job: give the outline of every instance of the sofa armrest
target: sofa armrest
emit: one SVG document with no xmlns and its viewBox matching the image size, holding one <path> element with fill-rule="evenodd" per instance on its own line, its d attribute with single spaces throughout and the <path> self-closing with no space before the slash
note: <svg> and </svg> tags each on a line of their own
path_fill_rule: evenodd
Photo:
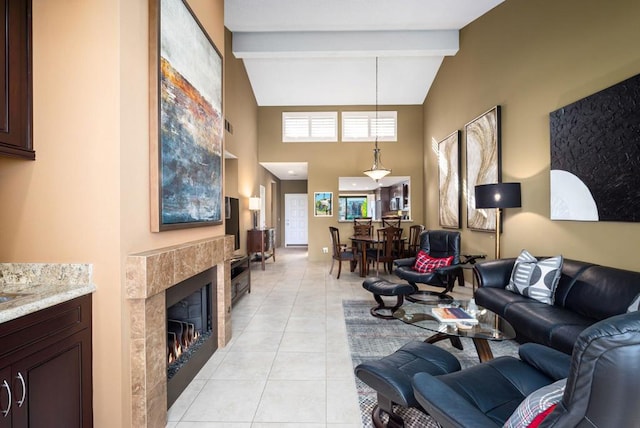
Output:
<svg viewBox="0 0 640 428">
<path fill-rule="evenodd" d="M 401 266 L 413 266 L 415 263 L 415 259 L 416 258 L 412 257 L 411 258 L 407 258 L 397 259 L 393 261 L 394 266 L 400 267 Z"/>
<path fill-rule="evenodd" d="M 451 388 L 436 377 L 426 373 L 418 373 L 413 377 L 412 382 L 415 398 L 423 407 L 441 426 L 446 427 L 500 428 L 497 424 L 486 416 L 468 401 Z"/>
<path fill-rule="evenodd" d="M 519 347 L 519 353 L 520 359 L 555 380 L 559 380 L 568 377 L 570 369 L 571 359 L 571 355 L 566 354 L 555 349 L 542 345 L 534 343 L 526 343 Z"/>
<path fill-rule="evenodd" d="M 488 261 L 475 264 L 473 269 L 478 281 L 478 287 L 485 287 L 504 288 L 508 285 L 515 262 L 515 258 L 511 258 L 509 259 L 501 259 Z"/>
</svg>

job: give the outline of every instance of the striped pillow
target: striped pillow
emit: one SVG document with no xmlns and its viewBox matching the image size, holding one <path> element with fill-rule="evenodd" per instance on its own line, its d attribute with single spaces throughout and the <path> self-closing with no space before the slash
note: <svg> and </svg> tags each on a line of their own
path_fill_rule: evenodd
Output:
<svg viewBox="0 0 640 428">
<path fill-rule="evenodd" d="M 555 291 L 560 278 L 563 260 L 561 255 L 545 259 L 539 261 L 526 250 L 522 250 L 516 261 L 510 277 L 510 281 L 506 288 L 508 290 L 547 304 L 553 304 Z"/>
<path fill-rule="evenodd" d="M 566 379 L 562 379 L 543 387 L 533 392 L 522 401 L 519 406 L 505 423 L 503 428 L 527 428 L 539 425 L 542 419 L 551 412 L 557 403 L 559 403 L 563 396 L 566 383 Z"/>
</svg>

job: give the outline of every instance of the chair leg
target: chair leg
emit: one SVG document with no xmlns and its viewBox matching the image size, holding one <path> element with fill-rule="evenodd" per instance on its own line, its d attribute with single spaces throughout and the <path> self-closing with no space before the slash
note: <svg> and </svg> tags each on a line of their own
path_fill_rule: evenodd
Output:
<svg viewBox="0 0 640 428">
<path fill-rule="evenodd" d="M 332 257 L 332 261 L 329 274 L 331 275 L 332 273 L 335 261 L 334 257 L 333 259 Z"/>
<path fill-rule="evenodd" d="M 370 309 L 370 314 L 375 317 L 383 319 L 390 320 L 394 319 L 393 314 L 398 309 L 403 305 L 404 301 L 404 295 L 397 295 L 397 300 L 395 306 L 391 307 L 386 306 L 385 302 L 380 295 L 374 293 L 374 299 L 379 305 Z M 390 314 L 388 315 L 378 312 L 381 310 L 389 310 Z"/>
<path fill-rule="evenodd" d="M 372 412 L 372 419 L 373 425 L 377 428 L 404 428 L 405 426 L 403 419 L 393 411 L 393 402 L 387 398 L 378 393 L 377 397 L 378 401 Z M 385 414 L 388 416 L 388 420 L 386 424 L 381 417 Z"/>
<path fill-rule="evenodd" d="M 339 260 L 338 263 L 338 270 L 337 279 L 341 278 L 340 277 L 342 264 L 342 260 Z"/>
</svg>

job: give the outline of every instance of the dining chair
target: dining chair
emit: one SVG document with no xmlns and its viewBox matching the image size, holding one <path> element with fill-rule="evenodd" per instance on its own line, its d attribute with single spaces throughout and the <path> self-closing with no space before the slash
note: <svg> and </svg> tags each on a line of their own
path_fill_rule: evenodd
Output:
<svg viewBox="0 0 640 428">
<path fill-rule="evenodd" d="M 418 253 L 420 246 L 420 235 L 425 229 L 425 225 L 413 225 L 409 227 L 409 235 L 406 248 L 405 257 L 414 257 Z"/>
<path fill-rule="evenodd" d="M 372 217 L 356 217 L 352 220 L 354 220 L 354 225 L 358 225 L 360 224 L 367 225 L 371 225 L 372 223 Z"/>
<path fill-rule="evenodd" d="M 329 227 L 332 243 L 332 261 L 330 271 L 330 276 L 332 273 L 335 261 L 338 260 L 338 271 L 336 280 L 340 278 L 342 262 L 347 260 L 350 264 L 350 271 L 353 272 L 357 264 L 358 259 L 356 255 L 353 247 L 349 248 L 346 244 L 342 244 L 340 241 L 339 229 L 335 227 Z"/>
<path fill-rule="evenodd" d="M 373 233 L 374 229 L 371 217 L 362 217 L 358 218 L 354 218 L 354 236 L 368 236 L 373 237 Z M 360 254 L 368 248 L 367 244 L 362 243 L 354 247 L 354 251 L 356 254 Z"/>
<path fill-rule="evenodd" d="M 356 224 L 352 227 L 354 227 L 354 235 L 359 236 L 373 236 L 373 225 Z"/>
<path fill-rule="evenodd" d="M 383 216 L 381 220 L 382 220 L 382 227 L 384 228 L 390 226 L 397 227 L 395 228 L 400 228 L 401 224 L 401 217 L 396 215 L 394 216 Z"/>
<path fill-rule="evenodd" d="M 380 263 L 383 263 L 386 271 L 391 274 L 393 267 L 392 262 L 402 256 L 402 247 L 403 249 L 402 237 L 403 229 L 391 226 L 377 230 L 377 244 L 366 250 L 367 266 L 370 262 L 375 262 L 376 266 L 376 275 L 379 275 L 379 271 Z M 369 267 L 367 267 L 367 272 Z"/>
</svg>

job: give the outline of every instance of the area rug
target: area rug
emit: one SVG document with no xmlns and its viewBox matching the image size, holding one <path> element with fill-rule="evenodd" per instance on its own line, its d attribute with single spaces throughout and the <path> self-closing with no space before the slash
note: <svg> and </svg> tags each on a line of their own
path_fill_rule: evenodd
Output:
<svg viewBox="0 0 640 428">
<path fill-rule="evenodd" d="M 430 335 L 430 331 L 406 324 L 399 320 L 385 320 L 373 317 L 369 312 L 370 308 L 376 304 L 372 301 L 360 300 L 345 300 L 343 304 L 345 320 L 352 361 L 354 369 L 362 361 L 376 360 L 392 353 L 406 343 L 415 340 L 423 341 Z M 363 428 L 372 428 L 371 413 L 377 402 L 376 392 L 365 384 L 356 378 L 356 384 L 361 413 L 362 424 Z M 462 338 L 463 347 L 462 351 L 455 348 L 447 340 L 438 342 L 437 346 L 447 349 L 458 358 L 463 369 L 479 363 L 475 348 L 471 340 Z M 398 406 L 395 411 L 404 418 L 406 428 L 438 428 L 439 426 L 431 417 L 415 409 L 404 409 Z M 504 341 L 500 342 L 489 342 L 494 356 L 507 355 L 517 356 L 517 343 L 513 341 Z"/>
</svg>

